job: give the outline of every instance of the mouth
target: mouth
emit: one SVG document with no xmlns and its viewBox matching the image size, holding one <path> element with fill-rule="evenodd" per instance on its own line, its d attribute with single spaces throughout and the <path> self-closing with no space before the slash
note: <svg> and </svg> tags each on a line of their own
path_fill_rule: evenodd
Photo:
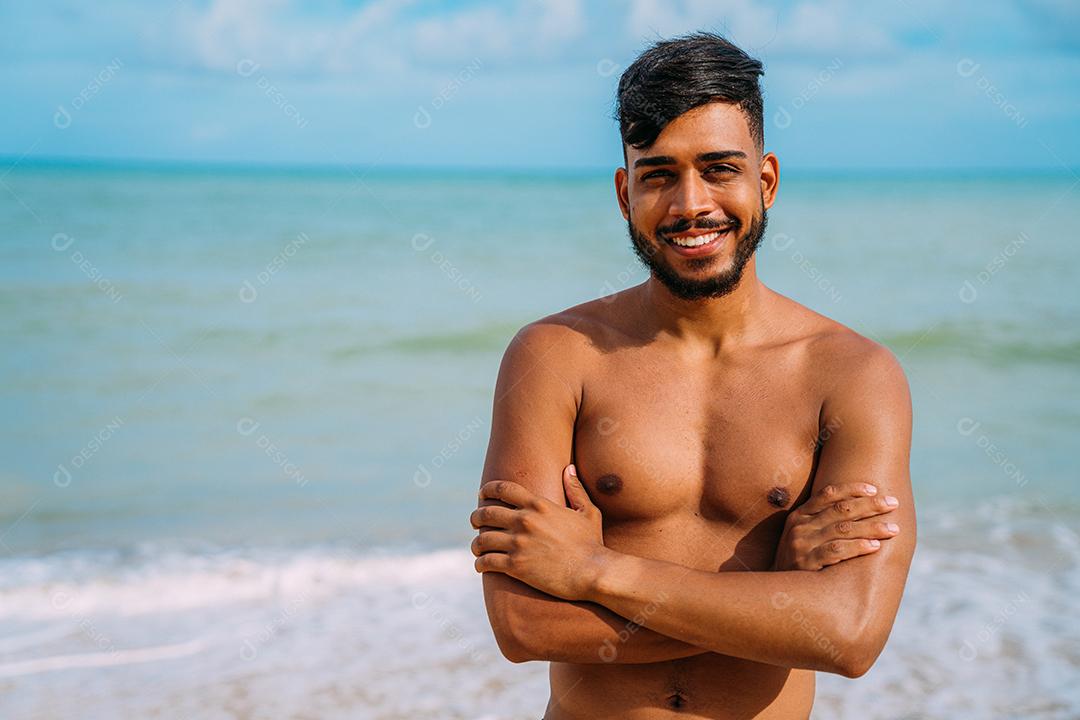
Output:
<svg viewBox="0 0 1080 720">
<path fill-rule="evenodd" d="M 731 233 L 733 227 L 729 227 L 704 230 L 697 230 L 671 235 L 664 237 L 665 242 L 679 254 L 690 257 L 695 257 L 709 254 L 720 248 Z"/>
</svg>

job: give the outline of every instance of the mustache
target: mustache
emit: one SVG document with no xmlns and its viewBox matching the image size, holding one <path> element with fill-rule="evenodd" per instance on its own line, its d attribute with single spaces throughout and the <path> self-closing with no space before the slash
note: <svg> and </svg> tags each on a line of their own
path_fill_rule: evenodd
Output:
<svg viewBox="0 0 1080 720">
<path fill-rule="evenodd" d="M 741 222 L 736 219 L 732 219 L 725 223 L 709 218 L 700 218 L 694 221 L 683 218 L 671 225 L 658 227 L 656 231 L 657 236 L 662 236 L 676 234 L 685 232 L 691 229 L 720 230 L 734 229 L 737 233 L 741 226 Z"/>
</svg>

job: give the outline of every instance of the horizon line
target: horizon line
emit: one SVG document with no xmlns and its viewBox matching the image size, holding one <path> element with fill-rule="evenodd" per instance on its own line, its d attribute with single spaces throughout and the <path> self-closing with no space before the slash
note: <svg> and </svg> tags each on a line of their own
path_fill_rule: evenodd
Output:
<svg viewBox="0 0 1080 720">
<path fill-rule="evenodd" d="M 144 170 L 170 169 L 196 171 L 200 170 L 276 172 L 306 172 L 316 174 L 351 173 L 355 171 L 401 173 L 430 172 L 456 174 L 512 174 L 588 176 L 611 173 L 619 166 L 467 165 L 373 164 L 360 161 L 347 163 L 297 162 L 277 161 L 265 162 L 226 160 L 143 158 L 125 158 L 94 156 L 20 156 L 0 154 L 0 163 L 7 172 L 22 166 L 38 168 L 49 167 L 73 167 Z M 872 175 L 899 176 L 926 173 L 957 176 L 1019 174 L 1027 176 L 1076 176 L 1071 168 L 1047 165 L 1022 167 L 1008 166 L 967 167 L 951 166 L 921 167 L 897 166 L 802 167 L 788 168 L 782 172 L 795 175 Z"/>
</svg>

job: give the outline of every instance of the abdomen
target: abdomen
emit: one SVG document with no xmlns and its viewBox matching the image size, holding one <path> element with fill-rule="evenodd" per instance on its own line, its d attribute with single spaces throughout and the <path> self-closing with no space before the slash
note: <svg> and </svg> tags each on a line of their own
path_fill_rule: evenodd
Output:
<svg viewBox="0 0 1080 720">
<path fill-rule="evenodd" d="M 698 656 L 659 663 L 639 664 L 584 664 L 550 663 L 551 695 L 544 720 L 617 718 L 631 720 L 747 719 L 752 718 L 787 720 L 809 717 L 815 690 L 814 671 L 778 667 L 713 653 L 706 653 Z"/>
</svg>

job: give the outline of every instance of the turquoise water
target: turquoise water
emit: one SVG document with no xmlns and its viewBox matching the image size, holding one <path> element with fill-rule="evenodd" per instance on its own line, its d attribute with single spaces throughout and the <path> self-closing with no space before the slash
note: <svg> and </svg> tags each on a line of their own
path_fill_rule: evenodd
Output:
<svg viewBox="0 0 1080 720">
<path fill-rule="evenodd" d="M 0 336 L 6 347 L 2 363 L 3 480 L 0 501 L 5 543 L 18 553 L 189 536 L 226 543 L 354 539 L 362 544 L 440 544 L 461 539 L 486 442 L 491 389 L 501 351 L 519 326 L 542 315 L 642 280 L 605 176 L 585 176 L 263 173 L 53 167 L 14 170 L 5 180 L 12 193 L 0 209 Z M 1073 277 L 1080 264 L 1080 195 L 1063 176 L 952 180 L 908 177 L 785 178 L 760 258 L 761 274 L 772 287 L 887 344 L 903 360 L 912 384 L 917 414 L 913 469 L 918 497 L 926 503 L 964 502 L 994 494 L 1075 502 L 1078 488 L 1071 452 L 1080 424 L 1080 298 Z M 978 274 L 1006 252 L 1004 264 L 983 283 Z M 956 431 L 963 417 L 982 424 L 969 436 Z M 244 417 L 260 424 L 249 436 L 236 429 Z M 964 282 L 973 283 L 975 302 L 963 302 Z"/>
<path fill-rule="evenodd" d="M 42 704 L 47 683 L 102 682 L 100 663 L 136 668 L 126 681 L 109 675 L 101 713 L 169 708 L 136 692 L 147 679 L 191 690 L 158 666 L 181 663 L 214 708 L 230 693 L 221 683 L 255 637 L 261 652 L 244 670 L 253 694 L 280 692 L 280 667 L 302 655 L 342 650 L 319 629 L 349 617 L 375 636 L 404 624 L 418 634 L 400 660 L 431 669 L 434 692 L 459 692 L 460 717 L 478 717 L 471 698 L 496 696 L 532 716 L 544 683 L 536 669 L 497 662 L 464 547 L 489 428 L 491 393 L 502 349 L 520 326 L 540 316 L 641 281 L 607 175 L 259 171 L 38 165 L 12 169 L 0 199 L 0 537 L 2 544 L 0 691 L 17 689 L 8 711 L 65 714 L 67 706 Z M 949 717 L 948 707 L 1016 710 L 1017 669 L 1036 663 L 1076 676 L 1075 656 L 1054 643 L 1077 638 L 1062 623 L 1077 613 L 1080 486 L 1073 453 L 1080 428 L 1080 290 L 1080 189 L 1071 176 L 785 176 L 758 263 L 768 285 L 890 346 L 907 369 L 916 410 L 912 471 L 920 515 L 920 548 L 894 643 L 861 685 L 897 717 L 911 691 L 930 697 L 925 717 Z M 373 687 L 393 696 L 396 681 L 356 647 L 355 664 L 308 669 L 327 686 L 348 686 L 350 672 L 368 673 Z M 849 688 L 833 677 L 822 684 L 823 717 L 859 717 Z M 428 717 L 406 694 L 381 704 L 390 717 Z M 1042 693 L 1078 712 L 1080 700 L 1050 673 Z M 61 671 L 52 658 L 82 651 L 103 656 Z M 933 643 L 903 638 L 904 629 L 936 628 Z M 911 668 L 936 662 L 938 679 L 912 680 Z M 982 661 L 966 665 L 955 660 L 974 641 Z M 444 668 L 449 664 L 478 671 L 471 685 Z M 461 631 L 450 641 L 434 606 Z M 996 681 L 1000 696 L 972 693 Z M 418 591 L 437 598 L 433 607 L 416 601 Z M 1020 610 L 993 624 L 1010 602 Z"/>
</svg>

